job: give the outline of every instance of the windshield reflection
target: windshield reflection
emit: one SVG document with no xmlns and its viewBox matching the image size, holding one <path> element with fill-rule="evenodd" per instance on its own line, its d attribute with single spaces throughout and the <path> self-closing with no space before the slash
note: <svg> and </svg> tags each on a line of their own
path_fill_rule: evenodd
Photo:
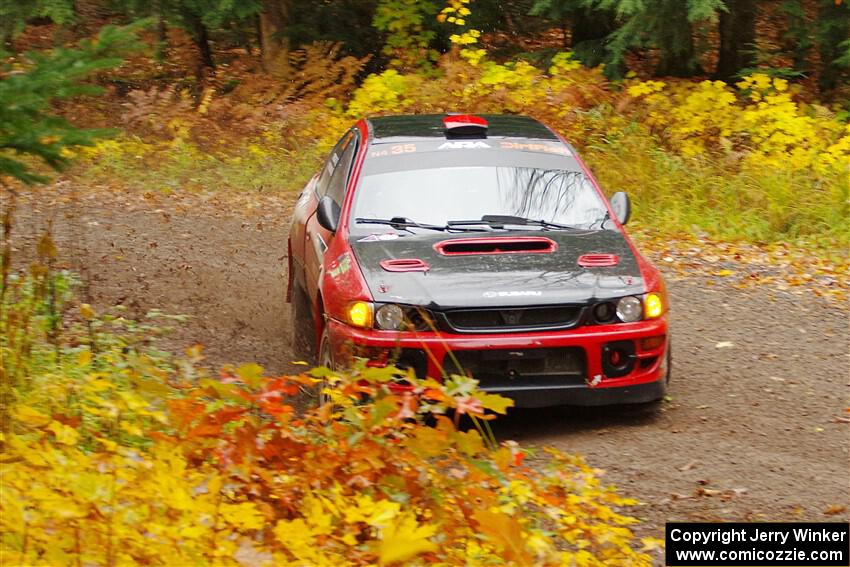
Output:
<svg viewBox="0 0 850 567">
<path fill-rule="evenodd" d="M 362 178 L 352 212 L 352 217 L 383 218 L 404 217 L 420 223 L 442 225 L 452 220 L 477 220 L 486 215 L 508 215 L 574 226 L 589 227 L 604 217 L 606 209 L 595 189 L 582 172 L 522 167 L 444 167 L 439 168 L 399 171 L 369 175 Z"/>
</svg>

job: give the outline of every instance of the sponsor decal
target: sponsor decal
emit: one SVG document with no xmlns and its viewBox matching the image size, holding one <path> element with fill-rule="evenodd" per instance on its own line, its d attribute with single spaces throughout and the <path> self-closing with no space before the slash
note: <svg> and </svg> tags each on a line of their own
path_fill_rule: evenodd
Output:
<svg viewBox="0 0 850 567">
<path fill-rule="evenodd" d="M 400 235 L 396 233 L 384 233 L 382 234 L 371 234 L 365 237 L 358 239 L 357 242 L 368 242 L 387 241 L 396 239 L 400 237 Z"/>
<path fill-rule="evenodd" d="M 407 143 L 403 144 L 396 144 L 386 148 L 375 149 L 371 151 L 369 155 L 371 158 L 384 157 L 392 155 L 399 155 L 413 153 L 417 152 L 417 145 L 412 143 Z"/>
<path fill-rule="evenodd" d="M 517 297 L 535 297 L 542 296 L 543 292 L 539 291 L 486 291 L 483 293 L 483 297 L 488 298 Z"/>
<path fill-rule="evenodd" d="M 489 149 L 492 147 L 483 141 L 447 141 L 439 146 L 437 150 L 452 149 Z"/>
<path fill-rule="evenodd" d="M 556 143 L 528 142 L 521 142 L 504 141 L 500 142 L 500 149 L 506 149 L 524 151 L 529 151 L 547 153 L 568 156 L 572 155 L 568 148 Z"/>
<path fill-rule="evenodd" d="M 328 275 L 333 278 L 336 278 L 348 272 L 351 268 L 351 260 L 348 254 L 344 253 L 335 261 L 329 266 Z"/>
</svg>

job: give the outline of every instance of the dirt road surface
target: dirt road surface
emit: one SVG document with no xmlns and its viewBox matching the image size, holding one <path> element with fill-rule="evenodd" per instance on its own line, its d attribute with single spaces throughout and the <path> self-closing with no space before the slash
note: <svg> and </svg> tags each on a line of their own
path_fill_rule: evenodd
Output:
<svg viewBox="0 0 850 567">
<path fill-rule="evenodd" d="M 549 445 L 585 455 L 592 465 L 606 471 L 604 479 L 645 503 L 630 512 L 647 521 L 638 531 L 659 536 L 666 521 L 850 520 L 850 425 L 845 421 L 850 400 L 850 359 L 847 305 L 810 296 L 789 294 L 764 288 L 737 290 L 718 282 L 711 286 L 697 276 L 670 284 L 674 344 L 674 375 L 669 399 L 657 413 L 621 407 L 589 409 L 559 408 L 530 412 L 516 411 L 498 423 L 497 436 L 533 446 Z M 88 195 L 69 201 L 61 190 L 58 197 L 41 197 L 20 203 L 15 254 L 26 257 L 40 231 L 52 220 L 55 239 L 67 266 L 85 274 L 96 310 L 104 312 L 120 304 L 139 316 L 151 308 L 192 316 L 192 322 L 166 345 L 176 350 L 201 342 L 211 364 L 256 361 L 275 373 L 290 370 L 288 307 L 285 303 L 286 240 L 292 197 L 192 197 Z"/>
</svg>

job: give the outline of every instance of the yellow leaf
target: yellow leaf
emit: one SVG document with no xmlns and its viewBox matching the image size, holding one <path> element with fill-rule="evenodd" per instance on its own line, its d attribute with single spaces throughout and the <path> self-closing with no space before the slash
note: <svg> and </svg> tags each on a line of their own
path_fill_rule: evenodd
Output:
<svg viewBox="0 0 850 567">
<path fill-rule="evenodd" d="M 95 317 L 95 313 L 93 309 L 90 304 L 84 303 L 80 305 L 80 314 L 85 320 L 90 321 Z"/>
<path fill-rule="evenodd" d="M 428 524 L 420 526 L 410 513 L 401 518 L 399 522 L 384 529 L 379 549 L 379 561 L 381 565 L 388 565 L 394 563 L 406 561 L 420 554 L 436 550 L 437 546 L 428 539 L 436 533 L 437 526 Z"/>
<path fill-rule="evenodd" d="M 24 405 L 18 405 L 14 411 L 14 417 L 17 421 L 33 427 L 42 427 L 50 423 L 51 418 L 35 409 Z"/>
<path fill-rule="evenodd" d="M 188 358 L 193 361 L 197 362 L 203 359 L 202 351 L 203 347 L 201 344 L 196 344 L 186 348 L 185 352 Z"/>
<path fill-rule="evenodd" d="M 96 437 L 96 440 L 100 442 L 105 448 L 109 452 L 114 452 L 118 448 L 118 444 L 106 438 Z"/>
<path fill-rule="evenodd" d="M 254 504 L 250 502 L 244 502 L 237 504 L 222 504 L 220 508 L 221 515 L 225 522 L 243 530 L 255 530 L 264 527 L 265 520 L 263 516 Z"/>
<path fill-rule="evenodd" d="M 445 449 L 445 444 L 447 440 L 447 436 L 446 432 L 431 428 L 416 428 L 412 436 L 405 440 L 405 446 L 416 454 L 424 458 L 433 457 L 442 454 Z"/>
<path fill-rule="evenodd" d="M 92 354 L 90 350 L 84 350 L 79 352 L 78 357 L 78 366 L 83 367 L 87 366 L 92 360 Z"/>
<path fill-rule="evenodd" d="M 144 433 L 140 427 L 134 424 L 125 421 L 121 421 L 119 425 L 120 429 L 131 435 L 138 436 L 144 436 Z"/>
<path fill-rule="evenodd" d="M 505 414 L 508 408 L 514 406 L 514 402 L 512 399 L 501 396 L 497 394 L 492 394 L 481 392 L 475 393 L 475 395 L 481 403 L 484 408 L 500 414 Z"/>
<path fill-rule="evenodd" d="M 460 451 L 467 455 L 473 456 L 473 455 L 484 452 L 484 446 L 483 441 L 478 431 L 473 429 L 467 432 L 459 431 L 457 434 L 457 446 Z"/>
<path fill-rule="evenodd" d="M 204 535 L 208 530 L 205 526 L 198 524 L 189 525 L 180 529 L 179 534 L 181 537 L 191 539 L 196 539 Z"/>
<path fill-rule="evenodd" d="M 56 421 L 52 421 L 47 429 L 55 434 L 57 442 L 67 445 L 75 445 L 79 439 L 79 433 L 73 428 Z"/>
<path fill-rule="evenodd" d="M 514 518 L 502 513 L 479 510 L 474 513 L 473 517 L 478 523 L 479 530 L 501 549 L 505 557 L 520 564 L 529 564 L 530 558 L 528 554 L 523 536 L 523 529 L 521 524 Z"/>
<path fill-rule="evenodd" d="M 643 546 L 641 550 L 643 552 L 649 552 L 664 549 L 664 541 L 660 539 L 652 537 L 645 537 L 640 539 Z"/>
<path fill-rule="evenodd" d="M 58 254 L 56 247 L 49 233 L 45 233 L 38 242 L 37 247 L 38 255 L 44 257 L 52 259 L 56 258 Z"/>
<path fill-rule="evenodd" d="M 262 378 L 264 370 L 263 367 L 255 363 L 248 364 L 245 364 L 239 367 L 236 372 L 240 379 L 248 385 L 252 387 L 258 387 Z"/>
<path fill-rule="evenodd" d="M 717 276 L 726 277 L 734 274 L 735 272 L 732 270 L 726 269 L 722 269 L 716 273 Z"/>
</svg>

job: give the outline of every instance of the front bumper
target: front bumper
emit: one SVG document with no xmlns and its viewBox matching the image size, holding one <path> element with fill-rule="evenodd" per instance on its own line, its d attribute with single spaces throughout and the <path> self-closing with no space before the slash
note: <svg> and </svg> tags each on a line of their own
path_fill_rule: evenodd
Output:
<svg viewBox="0 0 850 567">
<path fill-rule="evenodd" d="M 335 361 L 343 365 L 356 353 L 366 353 L 371 357 L 385 353 L 406 356 L 413 354 L 421 360 L 417 373 L 437 378 L 456 371 L 456 361 L 476 356 L 489 359 L 482 368 L 487 368 L 480 376 L 472 372 L 473 377 L 480 380 L 480 388 L 512 398 L 518 407 L 540 407 L 562 405 L 600 405 L 649 402 L 663 397 L 666 391 L 668 336 L 667 316 L 658 319 L 626 324 L 586 326 L 563 331 L 530 332 L 495 334 L 460 334 L 441 332 L 403 332 L 356 328 L 332 319 L 327 320 L 329 336 Z M 534 356 L 545 348 L 547 353 L 569 353 L 578 363 L 564 366 L 562 375 L 551 369 L 532 375 L 515 371 L 518 363 L 510 357 Z M 625 374 L 613 372 L 603 364 L 603 352 L 609 343 L 633 343 L 632 366 Z"/>
</svg>

